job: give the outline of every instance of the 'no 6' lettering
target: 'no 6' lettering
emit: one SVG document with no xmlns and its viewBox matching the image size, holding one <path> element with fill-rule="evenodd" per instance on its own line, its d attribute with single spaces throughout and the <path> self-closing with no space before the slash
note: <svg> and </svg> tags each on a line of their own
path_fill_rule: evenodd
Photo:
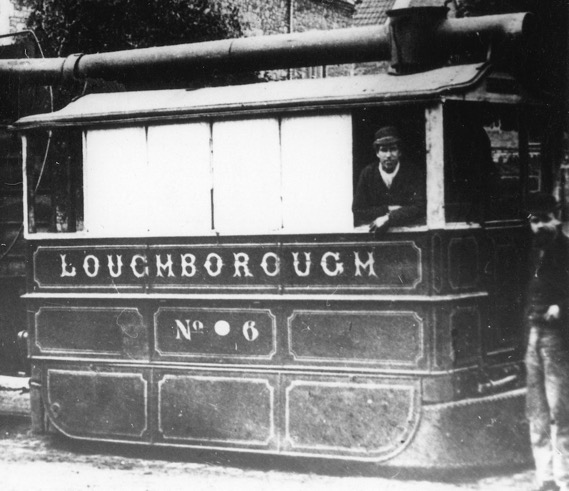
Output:
<svg viewBox="0 0 569 491">
<path fill-rule="evenodd" d="M 210 330 L 199 320 L 183 319 L 185 320 L 175 319 L 175 324 L 174 328 L 176 332 L 176 339 L 179 340 L 184 339 L 192 342 L 192 336 L 205 333 Z M 255 321 L 249 320 L 244 323 L 242 327 L 242 334 L 245 339 L 250 342 L 255 341 L 259 336 L 259 330 L 257 329 Z M 218 320 L 213 327 L 213 332 L 220 337 L 225 337 L 231 332 L 231 325 L 226 320 Z"/>
</svg>

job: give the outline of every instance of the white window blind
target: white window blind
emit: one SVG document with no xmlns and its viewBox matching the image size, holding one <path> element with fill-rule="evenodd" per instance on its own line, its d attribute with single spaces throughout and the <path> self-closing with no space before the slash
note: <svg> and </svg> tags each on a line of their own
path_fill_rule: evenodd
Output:
<svg viewBox="0 0 569 491">
<path fill-rule="evenodd" d="M 261 234 L 279 231 L 282 223 L 281 214 L 279 127 L 277 118 L 219 122 L 213 125 L 214 217 L 215 229 L 220 233 L 226 234 L 257 233 Z"/>
<path fill-rule="evenodd" d="M 285 232 L 308 233 L 348 231 L 353 229 L 353 217 L 351 209 L 353 195 L 352 184 L 353 161 L 352 154 L 352 124 L 350 115 L 328 115 L 287 118 L 282 120 L 281 131 L 283 182 L 283 220 Z"/>
</svg>

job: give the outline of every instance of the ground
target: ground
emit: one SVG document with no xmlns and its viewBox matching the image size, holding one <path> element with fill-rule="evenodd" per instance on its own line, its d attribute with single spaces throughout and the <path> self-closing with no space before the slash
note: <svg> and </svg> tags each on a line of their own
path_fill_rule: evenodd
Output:
<svg viewBox="0 0 569 491">
<path fill-rule="evenodd" d="M 170 450 L 133 446 L 72 441 L 59 435 L 36 435 L 31 432 L 28 410 L 28 395 L 19 390 L 0 392 L 0 487 L 1 491 L 38 491 L 55 490 L 59 491 L 102 490 L 140 491 L 190 489 L 194 491 L 224 490 L 327 491 L 448 491 L 453 490 L 524 491 L 533 489 L 533 473 L 530 467 L 513 467 L 506 469 L 488 469 L 433 471 L 374 469 L 338 463 L 223 453 Z M 0 377 L 0 387 L 16 389 L 27 385 L 16 379 L 6 380 Z"/>
</svg>

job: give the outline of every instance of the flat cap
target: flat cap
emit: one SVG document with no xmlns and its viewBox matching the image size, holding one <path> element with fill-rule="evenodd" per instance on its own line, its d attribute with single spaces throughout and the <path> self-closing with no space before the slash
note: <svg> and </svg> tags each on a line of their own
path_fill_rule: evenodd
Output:
<svg viewBox="0 0 569 491">
<path fill-rule="evenodd" d="M 386 126 L 381 128 L 375 133 L 374 138 L 374 145 L 384 145 L 388 144 L 397 143 L 401 140 L 399 133 L 396 127 L 392 126 Z"/>
</svg>

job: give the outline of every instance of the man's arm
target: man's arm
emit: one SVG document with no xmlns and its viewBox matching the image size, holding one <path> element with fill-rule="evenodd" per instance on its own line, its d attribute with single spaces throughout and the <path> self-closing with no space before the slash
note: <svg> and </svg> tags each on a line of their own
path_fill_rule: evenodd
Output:
<svg viewBox="0 0 569 491">
<path fill-rule="evenodd" d="M 365 224 L 370 224 L 377 218 L 386 215 L 389 211 L 387 205 L 375 205 L 373 199 L 372 178 L 369 166 L 368 168 L 364 169 L 360 175 L 356 189 L 352 207 L 353 215 L 354 213 L 355 226 L 359 226 Z"/>
<path fill-rule="evenodd" d="M 425 182 L 421 179 L 416 179 L 407 181 L 404 192 L 399 201 L 400 207 L 391 211 L 389 223 L 390 226 L 399 226 L 419 223 L 425 217 L 426 209 L 426 197 Z"/>
</svg>

